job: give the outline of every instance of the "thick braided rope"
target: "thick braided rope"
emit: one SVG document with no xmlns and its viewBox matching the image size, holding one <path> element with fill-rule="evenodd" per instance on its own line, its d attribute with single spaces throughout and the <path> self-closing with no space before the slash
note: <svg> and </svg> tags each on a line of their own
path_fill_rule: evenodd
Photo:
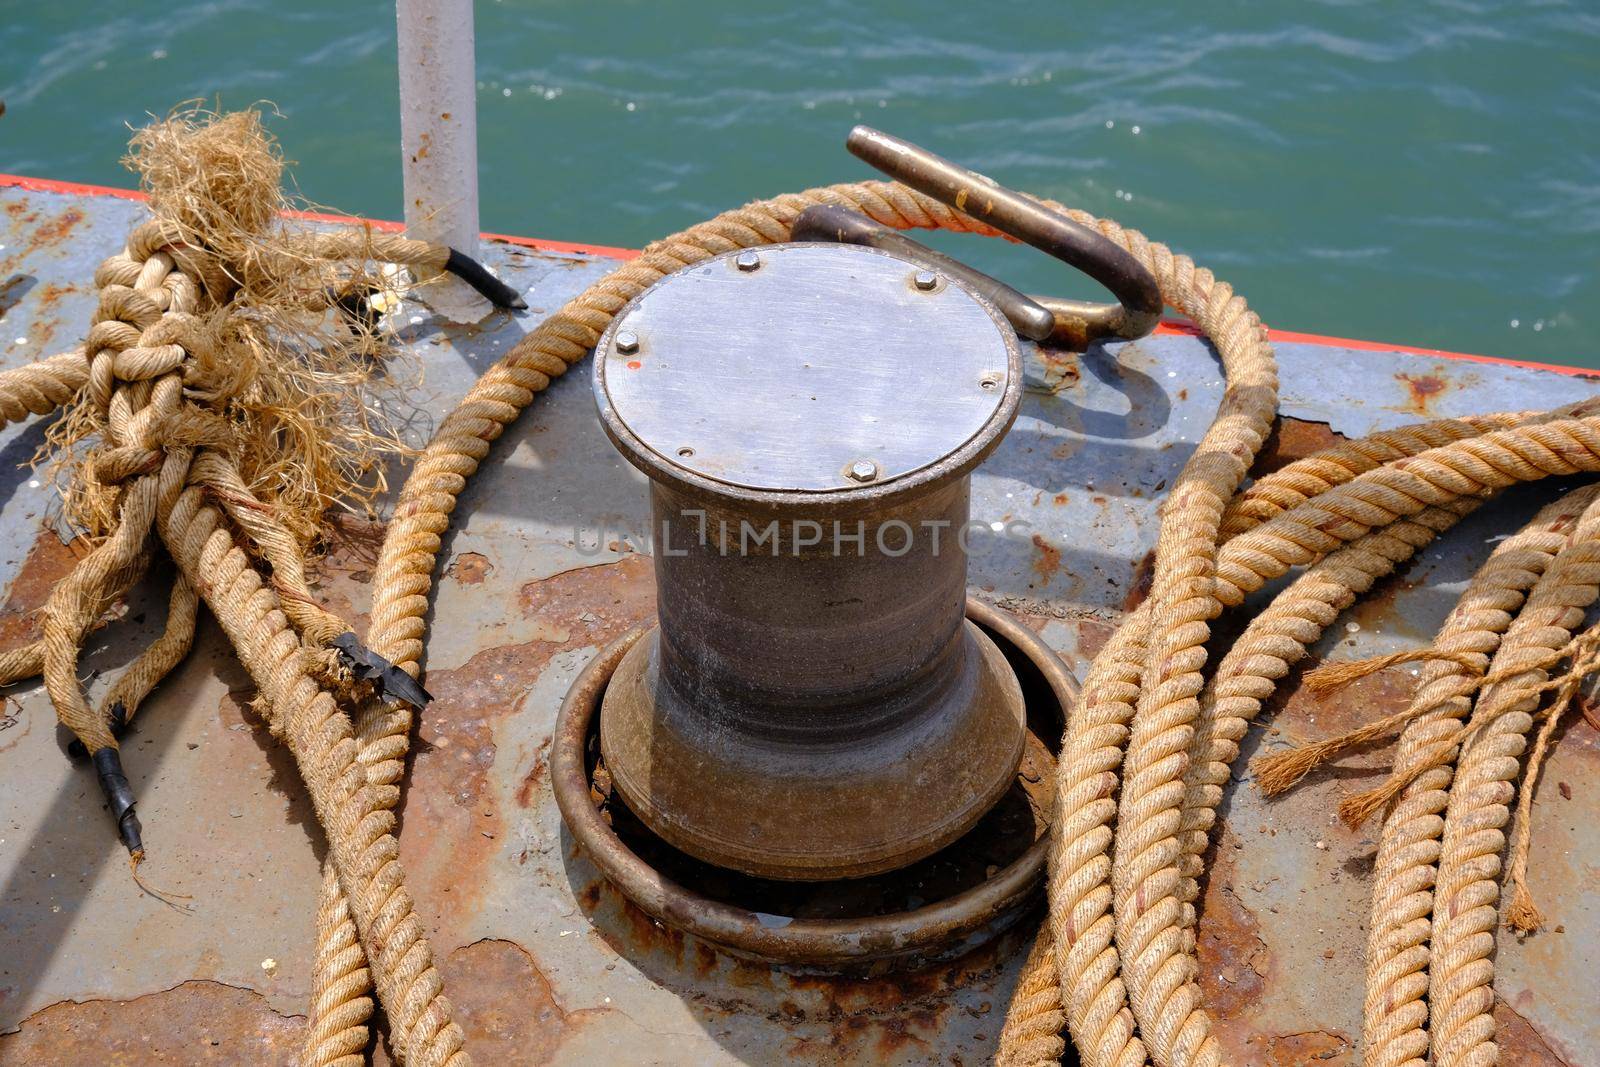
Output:
<svg viewBox="0 0 1600 1067">
<path fill-rule="evenodd" d="M 1145 1045 L 1134 1036 L 1117 945 L 1124 934 L 1113 919 L 1111 842 L 1117 772 L 1136 705 L 1150 692 L 1180 696 L 1190 677 L 1166 673 L 1167 667 L 1201 668 L 1188 653 L 1204 641 L 1217 606 L 1210 600 L 1210 574 L 1221 515 L 1264 439 L 1276 406 L 1276 370 L 1263 326 L 1225 284 L 1159 245 L 1129 249 L 1154 271 L 1165 301 L 1190 315 L 1216 344 L 1228 384 L 1215 419 L 1182 472 L 1164 511 L 1154 587 L 1147 605 L 1123 626 L 1092 667 L 1058 761 L 1057 818 L 1049 884 L 1050 939 L 1068 1021 L 1081 1057 L 1089 1064 L 1135 1064 L 1145 1062 Z M 1017 1004 L 1012 1018 L 1026 1022 L 1028 1006 Z M 1157 676 L 1143 677 L 1146 663 L 1163 665 Z M 1031 969 L 1024 975 L 1024 986 L 1044 980 Z M 1002 1048 L 1017 1037 L 1015 1028 L 1002 1034 Z M 1173 1033 L 1158 1032 L 1155 1040 L 1172 1041 Z"/>
<path fill-rule="evenodd" d="M 1362 537 L 1314 565 L 1255 618 L 1223 659 L 1205 692 L 1191 752 L 1195 755 L 1185 776 L 1178 896 L 1183 922 L 1191 927 L 1209 835 L 1243 735 L 1279 682 L 1342 611 L 1371 586 L 1478 505 L 1473 497 L 1428 510 Z M 1346 443 L 1291 465 L 1255 486 L 1254 503 L 1235 520 L 1236 533 L 1378 465 L 1453 440 L 1463 440 L 1492 428 L 1533 421 L 1523 415 L 1498 414 L 1405 427 Z M 1192 928 L 1184 942 L 1184 953 L 1192 957 L 1194 942 Z"/>
<path fill-rule="evenodd" d="M 1218 595 L 1226 606 L 1236 606 L 1259 581 L 1281 577 L 1291 567 L 1305 565 L 1365 531 L 1463 495 L 1487 495 L 1517 482 L 1600 470 L 1600 417 L 1567 418 L 1498 430 L 1401 459 L 1363 475 L 1229 541 L 1217 567 Z"/>
<path fill-rule="evenodd" d="M 1193 932 L 1193 903 L 1208 831 L 1248 716 L 1259 707 L 1259 700 L 1237 693 L 1239 687 L 1267 691 L 1305 651 L 1293 638 L 1313 641 L 1343 606 L 1474 506 L 1468 501 L 1432 510 L 1365 537 L 1322 563 L 1280 598 L 1238 642 L 1219 678 L 1231 684 L 1236 704 L 1217 717 L 1215 703 L 1173 732 L 1186 748 L 1166 753 L 1180 776 L 1178 790 L 1163 780 L 1161 794 L 1146 789 L 1142 822 L 1129 820 L 1127 785 L 1118 836 L 1118 860 L 1122 860 L 1122 842 L 1154 822 L 1171 828 L 1160 842 L 1162 852 L 1131 881 L 1117 886 L 1120 945 L 1130 961 L 1142 953 L 1158 998 L 1147 1006 L 1152 1020 L 1140 1017 L 1141 1034 L 1154 1047 L 1159 1033 L 1171 1062 L 1220 1062 L 1220 1053 L 1207 1039 L 1210 1024 L 1199 1007 Z M 1149 844 L 1137 856 L 1151 861 Z M 1190 1028 L 1184 1036 L 1175 1026 Z"/>
<path fill-rule="evenodd" d="M 995 1063 L 996 1067 L 1037 1067 L 1060 1062 L 1067 1049 L 1062 1034 L 1067 1025 L 1061 1002 L 1061 990 L 1053 960 L 1054 946 L 1049 926 L 1046 922 L 1033 942 L 1012 995 Z"/>
<path fill-rule="evenodd" d="M 1213 593 L 1213 572 L 1223 510 L 1243 480 L 1271 426 L 1277 404 L 1277 372 L 1265 327 L 1230 287 L 1159 246 L 1149 246 L 1141 260 L 1153 270 L 1165 302 L 1190 315 L 1217 348 L 1227 383 L 1217 414 L 1176 481 L 1164 508 L 1157 548 L 1144 670 L 1140 682 L 1126 761 L 1112 870 L 1117 940 L 1130 1001 L 1145 1043 L 1156 1062 L 1213 1063 L 1208 1024 L 1185 991 L 1188 976 L 1166 966 L 1166 945 L 1146 939 L 1147 914 L 1127 902 L 1145 900 L 1147 878 L 1161 862 L 1166 840 L 1175 845 L 1175 828 L 1130 817 L 1159 796 L 1167 779 L 1180 780 L 1201 684 L 1210 621 L 1221 609 Z M 1069 932 L 1066 912 L 1052 899 L 1051 912 L 1060 969 Z"/>
<path fill-rule="evenodd" d="M 287 740 L 327 834 L 329 850 L 366 957 L 374 962 L 378 989 L 389 1015 L 394 1041 L 412 1067 L 466 1067 L 462 1034 L 455 1024 L 399 866 L 394 813 L 379 806 L 357 757 L 355 738 L 347 716 L 308 674 L 306 656 L 276 594 L 264 582 L 200 488 L 190 486 L 161 517 L 161 533 L 176 563 L 203 595 L 270 706 L 274 729 Z"/>
<path fill-rule="evenodd" d="M 1383 539 L 1400 533 L 1398 526 L 1365 537 L 1314 566 L 1255 620 L 1218 667 L 1204 697 L 1193 752 L 1198 755 L 1186 780 L 1184 861 L 1198 874 L 1195 858 L 1204 854 L 1220 795 L 1248 724 L 1280 680 L 1334 618 L 1326 610 L 1342 611 L 1350 603 L 1344 592 L 1360 593 L 1404 559 L 1389 560 L 1390 542 Z M 1548 420 L 1549 415 L 1499 413 L 1406 426 L 1340 444 L 1295 462 L 1257 482 L 1235 500 L 1223 517 L 1224 537 L 1235 536 L 1385 463 L 1497 428 Z M 1475 504 L 1459 500 L 1436 517 L 1451 524 Z M 1414 521 L 1424 524 L 1405 535 L 1431 539 L 1436 523 L 1425 512 Z M 1251 633 L 1274 637 L 1270 644 L 1251 649 Z M 1256 653 L 1265 653 L 1260 662 L 1250 662 Z M 1422 546 L 1419 541 L 1406 557 Z"/>
<path fill-rule="evenodd" d="M 1050 885 L 1052 917 L 1066 913 L 1056 928 L 1056 965 L 1070 1025 L 1083 1027 L 1072 1032 L 1086 1063 L 1139 1062 L 1144 1056 L 1120 1007 L 1122 983 L 1113 946 L 1104 937 L 1107 829 L 1116 816 L 1118 749 L 1137 694 L 1143 655 L 1138 649 L 1149 620 L 1149 601 L 1127 619 L 1093 666 L 1058 763 L 1055 854 Z M 1229 607 L 1294 566 L 1309 564 L 1339 544 L 1427 507 L 1448 504 L 1459 495 L 1482 495 L 1519 477 L 1532 478 L 1600 467 L 1597 432 L 1583 420 L 1561 420 L 1497 433 L 1486 445 L 1482 439 L 1459 441 L 1366 473 L 1228 542 L 1218 556 L 1218 597 Z M 1101 676 L 1124 691 L 1099 702 L 1100 686 L 1088 684 Z M 1438 485 L 1406 470 L 1403 464 L 1415 464 Z M 1093 1046 L 1086 1036 L 1104 1036 L 1108 1047 Z M 1541 462 L 1529 463 L 1516 450 L 1531 451 Z M 1560 454 L 1548 448 L 1530 448 L 1530 441 L 1555 445 Z M 1092 937 L 1075 953 L 1061 949 Z"/>
<path fill-rule="evenodd" d="M 301 1067 L 362 1067 L 365 1061 L 364 1051 L 368 1043 L 368 1023 L 374 1006 L 366 994 L 372 985 L 367 963 L 334 866 L 329 863 L 321 891 L 316 924 L 318 939 L 308 1031 Z M 324 944 L 324 936 L 339 939 Z"/>
<path fill-rule="evenodd" d="M 1355 477 L 1391 461 L 1458 440 L 1462 440 L 1525 421 L 1517 414 L 1493 414 L 1456 419 L 1444 419 L 1381 431 L 1356 440 L 1344 442 L 1291 463 L 1237 495 L 1226 508 L 1221 526 L 1222 538 L 1228 539 Z"/>
<path fill-rule="evenodd" d="M 343 620 L 322 608 L 312 596 L 305 570 L 304 549 L 272 513 L 272 509 L 254 496 L 235 466 L 217 453 L 207 452 L 196 460 L 191 480 L 210 489 L 227 514 L 246 535 L 252 546 L 272 568 L 272 580 L 291 622 L 308 642 L 323 648 L 350 628 Z"/>
<path fill-rule="evenodd" d="M 1117 776 L 1144 655 L 1138 634 L 1150 624 L 1143 607 L 1130 616 L 1095 661 L 1070 725 L 1058 765 L 1081 772 L 1058 774 L 1056 839 L 1050 885 L 1075 935 L 1063 968 L 1079 978 L 1060 991 L 1067 999 L 1079 1051 L 1087 1065 L 1144 1062 L 1143 1046 L 1132 1040 L 1133 1018 L 1127 1011 L 1109 915 L 1110 824 L 1115 820 Z M 1400 454 L 1412 454 L 1471 434 L 1469 423 L 1451 421 L 1408 427 L 1325 450 L 1267 476 L 1251 487 L 1254 505 L 1223 524 L 1239 534 Z M 1017 992 L 1000 1041 L 1001 1057 L 1021 1065 L 1054 1062 L 1060 1055 L 1034 1034 L 1048 1026 L 1032 996 Z M 1055 945 L 1050 923 L 1045 924 L 1021 974 L 1018 990 L 1061 989 L 1055 952 L 1040 952 L 1040 945 Z"/>
<path fill-rule="evenodd" d="M 49 414 L 72 399 L 88 380 L 88 365 L 81 350 L 59 354 L 22 367 L 0 372 L 0 427 L 24 420 L 29 416 Z"/>
<path fill-rule="evenodd" d="M 291 586 L 304 587 L 303 571 L 277 525 L 248 493 L 226 456 L 168 442 L 171 432 L 195 442 L 212 436 L 213 417 L 184 400 L 182 369 L 198 336 L 192 328 L 206 290 L 189 270 L 197 258 L 178 249 L 166 224 L 155 220 L 134 229 L 124 252 L 105 261 L 96 273 L 101 302 L 85 346 L 83 388 L 102 422 L 102 443 L 89 459 L 90 478 L 120 485 L 113 529 L 54 589 L 43 613 L 40 665 L 58 714 L 92 750 L 115 746 L 104 715 L 90 712 L 75 673 L 83 636 L 101 612 L 148 564 L 151 533 L 156 528 L 180 568 L 165 633 L 137 659 L 107 697 L 135 706 L 186 651 L 192 639 L 197 593 L 208 601 L 267 700 L 275 731 L 288 740 L 325 828 L 342 893 L 326 910 L 336 925 L 348 909 L 361 942 L 355 954 L 372 959 L 397 1048 L 411 1065 L 465 1067 L 468 1061 L 398 864 L 393 815 L 367 783 L 349 721 L 331 697 L 306 675 L 310 658 L 273 588 L 268 588 L 205 494 L 221 494 L 233 508 L 239 526 Z M 349 1034 L 359 1005 L 324 1016 Z M 366 969 L 347 969 L 345 985 Z M 220 287 L 226 280 L 199 274 Z"/>
<path fill-rule="evenodd" d="M 1019 982 L 1019 988 L 1036 988 L 1053 980 L 1077 1051 L 1085 1067 L 1136 1067 L 1146 1062 L 1146 1049 L 1135 1033 L 1115 941 L 1111 886 L 1111 856 L 1118 776 L 1145 658 L 1149 613 L 1142 605 L 1116 632 L 1091 665 L 1058 756 L 1052 841 L 1047 886 L 1049 916 L 1037 940 L 1053 949 L 1045 959 L 1036 948 Z M 1013 998 L 1001 1039 L 1002 1053 L 1036 1025 L 1030 1003 Z"/>
<path fill-rule="evenodd" d="M 1228 543 L 1245 555 L 1250 569 L 1219 566 L 1218 590 L 1225 603 L 1237 604 L 1244 593 L 1227 590 L 1228 583 L 1254 585 L 1255 577 L 1308 562 L 1332 549 L 1351 529 L 1372 529 L 1461 495 L 1481 495 L 1517 481 L 1595 468 L 1600 462 L 1600 426 L 1593 419 L 1572 419 L 1504 430 L 1443 446 L 1374 470 Z M 1177 892 L 1179 876 L 1174 862 L 1163 868 L 1151 862 L 1142 872 L 1144 880 L 1118 886 L 1120 936 L 1126 930 L 1128 943 L 1156 958 L 1147 972 L 1161 998 L 1147 1005 L 1153 1018 L 1148 1024 L 1139 1012 L 1139 970 L 1125 965 L 1132 1000 L 1146 1041 L 1154 1045 L 1157 1036 L 1172 1035 L 1174 1062 L 1216 1062 L 1204 1050 L 1205 1025 L 1182 932 L 1183 911 Z M 1171 813 L 1149 797 L 1169 784 L 1162 780 L 1137 796 L 1148 807 L 1129 811 L 1126 783 L 1118 830 L 1118 861 L 1124 837 L 1139 848 L 1138 858 L 1159 846 L 1163 857 L 1171 847 L 1145 825 L 1171 826 Z M 1158 750 L 1170 769 L 1183 770 L 1183 753 Z M 1132 898 L 1137 914 L 1124 918 L 1119 908 L 1124 898 Z M 1180 1043 L 1179 1025 L 1189 1025 L 1188 1044 Z M 1134 742 L 1139 740 L 1139 719 L 1134 720 Z M 1138 820 L 1124 833 L 1130 817 Z"/>
<path fill-rule="evenodd" d="M 354 920 L 344 896 L 336 865 L 325 861 L 316 920 L 313 971 L 313 995 L 308 1014 L 308 1025 L 300 1061 L 302 1067 L 346 1067 L 351 1049 L 364 1049 L 368 1041 L 367 1022 L 373 1013 L 372 978 Z"/>
<path fill-rule="evenodd" d="M 1214 568 L 1223 510 L 1238 488 L 1270 428 L 1277 397 L 1276 369 L 1264 329 L 1240 300 L 1229 306 L 1235 316 L 1217 331 L 1202 325 L 1226 355 L 1229 341 L 1243 353 L 1240 367 L 1229 367 L 1229 397 L 1180 476 L 1164 507 L 1152 593 L 1149 647 L 1125 759 L 1112 869 L 1117 941 L 1133 1012 L 1153 1061 L 1163 1067 L 1214 1067 L 1222 1062 L 1184 947 L 1182 909 L 1177 892 L 1179 813 L 1204 676 L 1209 623 L 1223 607 L 1215 594 Z"/>
<path fill-rule="evenodd" d="M 1189 775 L 1190 792 L 1184 815 L 1185 831 L 1191 835 L 1184 850 L 1190 860 L 1186 883 L 1178 894 L 1185 903 L 1192 901 L 1198 888 L 1193 882 L 1231 761 L 1237 756 L 1237 741 L 1275 684 L 1344 607 L 1376 579 L 1476 505 L 1470 498 L 1446 508 L 1431 508 L 1359 540 L 1319 562 L 1256 619 L 1220 665 L 1213 686 L 1215 700 L 1207 705 L 1214 719 L 1209 725 L 1203 716 L 1195 750 L 1203 752 L 1208 741 L 1215 746 L 1209 758 L 1196 760 Z"/>
<path fill-rule="evenodd" d="M 1435 870 L 1453 770 L 1448 762 L 1421 767 L 1421 775 L 1403 792 L 1384 824 L 1374 871 L 1367 950 L 1363 1048 L 1365 1062 L 1375 1067 L 1421 1067 L 1428 1046 L 1426 993 Z M 1528 592 L 1567 540 L 1567 531 L 1596 495 L 1597 487 L 1585 487 L 1547 506 L 1522 530 L 1498 544 L 1441 627 L 1433 648 L 1476 657 L 1473 668 L 1451 660 L 1430 661 L 1422 667 L 1419 687 L 1407 710 L 1411 720 L 1396 749 L 1396 772 L 1409 772 L 1468 714 L 1471 694 Z"/>
<path fill-rule="evenodd" d="M 182 380 L 177 371 L 187 354 L 178 342 L 200 301 L 199 290 L 164 249 L 164 230 L 147 223 L 133 230 L 123 257 L 139 267 L 131 285 L 110 279 L 101 285 L 99 305 L 86 344 L 86 387 L 105 424 L 105 446 L 112 452 L 138 453 L 152 458 L 121 491 L 116 526 L 52 591 L 43 613 L 43 671 L 46 687 L 58 715 L 91 752 L 117 747 L 104 714 L 90 710 L 77 675 L 82 641 L 105 603 L 115 598 L 143 571 L 161 487 L 183 481 L 191 455 L 188 449 L 158 449 L 165 422 L 176 414 L 182 401 Z"/>
<path fill-rule="evenodd" d="M 1600 504 L 1591 504 L 1584 512 L 1568 542 L 1536 584 L 1493 659 L 1491 670 L 1506 679 L 1493 684 L 1480 696 L 1470 722 L 1478 731 L 1463 744 L 1447 806 L 1435 896 L 1429 986 L 1433 1062 L 1439 1067 L 1489 1067 L 1499 1061 L 1493 1014 L 1493 952 L 1498 921 L 1499 883 L 1511 797 L 1542 686 L 1547 681 L 1553 653 L 1562 649 L 1582 622 L 1586 608 L 1600 595 Z"/>
<path fill-rule="evenodd" d="M 162 634 L 142 651 L 118 678 L 102 701 L 105 707 L 122 706 L 124 721 L 132 721 L 143 701 L 155 688 L 184 658 L 193 644 L 200 596 L 186 577 L 180 573 L 176 578 L 169 596 L 168 616 Z"/>
</svg>

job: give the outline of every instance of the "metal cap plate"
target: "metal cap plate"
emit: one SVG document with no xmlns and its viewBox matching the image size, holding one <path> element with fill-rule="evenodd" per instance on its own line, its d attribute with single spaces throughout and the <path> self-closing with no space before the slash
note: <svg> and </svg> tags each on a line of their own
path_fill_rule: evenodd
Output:
<svg viewBox="0 0 1600 1067">
<path fill-rule="evenodd" d="M 989 304 L 949 279 L 877 250 L 833 244 L 790 244 L 722 255 L 668 277 L 645 292 L 616 319 L 597 348 L 596 393 L 603 414 L 621 423 L 654 462 L 726 484 L 756 491 L 825 492 L 881 485 L 933 466 L 987 431 L 997 435 L 1008 426 L 1018 398 L 1019 361 L 1014 333 Z"/>
</svg>

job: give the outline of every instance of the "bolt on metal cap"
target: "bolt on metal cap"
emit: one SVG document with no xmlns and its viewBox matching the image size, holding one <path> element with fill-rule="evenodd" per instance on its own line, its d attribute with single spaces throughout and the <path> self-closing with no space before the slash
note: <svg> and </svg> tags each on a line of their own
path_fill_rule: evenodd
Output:
<svg viewBox="0 0 1600 1067">
<path fill-rule="evenodd" d="M 617 333 L 615 339 L 615 347 L 618 352 L 624 354 L 634 354 L 639 350 L 640 342 L 638 335 L 632 330 L 624 330 Z"/>
<path fill-rule="evenodd" d="M 938 283 L 938 276 L 935 272 L 928 270 L 920 270 L 914 276 L 913 281 L 916 288 L 920 291 L 928 292 L 934 290 Z"/>
<path fill-rule="evenodd" d="M 761 264 L 761 256 L 753 250 L 747 250 L 738 254 L 735 261 L 738 269 L 745 272 L 757 270 Z"/>
<path fill-rule="evenodd" d="M 877 465 L 870 460 L 862 459 L 851 464 L 848 472 L 851 478 L 859 482 L 870 482 L 877 476 Z"/>
</svg>

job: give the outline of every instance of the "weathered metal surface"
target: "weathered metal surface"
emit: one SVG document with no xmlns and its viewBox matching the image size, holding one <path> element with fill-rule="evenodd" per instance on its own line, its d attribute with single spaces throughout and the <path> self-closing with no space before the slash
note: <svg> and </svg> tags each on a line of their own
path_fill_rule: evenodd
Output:
<svg viewBox="0 0 1600 1067">
<path fill-rule="evenodd" d="M 600 420 L 624 456 L 649 477 L 659 623 L 624 656 L 606 690 L 599 732 L 610 780 L 640 820 L 673 846 L 706 861 L 765 878 L 823 880 L 879 874 L 924 859 L 969 831 L 1014 780 L 1026 733 L 1022 694 L 1001 652 L 965 616 L 969 472 L 1012 425 L 1023 390 L 1017 337 L 995 309 L 959 285 L 884 252 L 829 244 L 787 244 L 719 256 L 667 276 L 624 308 L 600 340 L 593 375 Z"/>
<path fill-rule="evenodd" d="M 431 620 L 428 686 L 439 698 L 421 717 L 402 821 L 401 855 L 469 1039 L 487 1062 L 981 1063 L 992 1053 L 1017 967 L 1018 936 L 927 971 L 845 980 L 786 973 L 732 959 L 627 907 L 563 832 L 545 769 L 555 711 L 577 671 L 606 643 L 654 615 L 653 572 L 640 552 L 642 479 L 608 446 L 579 373 L 555 384 L 504 437 L 458 508 Z M 100 1059 L 128 1028 L 182 1034 L 191 1059 L 211 1040 L 263 1040 L 231 1058 L 277 1057 L 276 1016 L 297 1027 L 308 998 L 320 837 L 290 758 L 249 715 L 249 681 L 209 621 L 193 656 L 142 711 L 125 748 L 152 858 L 143 871 L 154 884 L 194 896 L 184 914 L 137 892 L 91 776 L 62 757 L 49 704 L 35 686 L 16 687 L 0 709 L 0 1032 L 0 1064 Z M 1002 526 L 975 543 L 971 579 L 980 594 L 1019 613 L 1080 672 L 1147 581 L 1156 505 L 1213 412 L 1222 384 L 1204 344 L 1167 334 L 1069 357 L 1029 355 L 1027 396 L 1014 430 L 973 478 L 973 515 Z M 1232 787 L 1200 921 L 1201 976 L 1238 1062 L 1355 1064 L 1372 834 L 1347 832 L 1332 816 L 1336 793 L 1369 778 L 1380 757 L 1361 756 L 1276 803 L 1264 804 L 1245 773 Z M 1592 1010 L 1592 961 L 1600 952 L 1600 897 L 1593 892 L 1600 846 L 1600 743 L 1588 724 L 1574 723 L 1546 767 L 1536 809 L 1531 878 L 1551 928 L 1524 940 L 1503 936 L 1497 956 L 1498 1013 L 1512 1062 L 1575 1066 L 1600 1061 L 1600 1017 Z M 1329 440 L 1434 416 L 1557 405 L 1600 390 L 1593 380 L 1524 368 L 1302 344 L 1280 344 L 1286 421 L 1276 446 L 1281 459 Z M 93 308 L 92 271 L 143 211 L 136 203 L 0 190 L 0 360 L 10 367 L 75 345 Z M 487 244 L 484 258 L 530 297 L 531 313 L 460 329 L 408 308 L 400 326 L 427 373 L 415 397 L 419 439 L 481 370 L 538 319 L 605 271 L 608 262 Z M 1358 654 L 1411 646 L 1435 629 L 1490 544 L 1557 490 L 1547 484 L 1481 510 L 1342 618 L 1318 653 Z M 0 433 L 0 636 L 19 637 L 71 554 L 50 529 L 50 494 L 22 469 L 43 432 L 35 422 Z M 1251 755 L 1273 729 L 1312 736 L 1400 704 L 1414 681 L 1399 667 L 1334 700 L 1318 701 L 1295 685 L 1245 741 Z M 378 528 L 349 522 L 321 566 L 319 596 L 362 628 Z M 147 587 L 98 638 L 89 662 L 100 688 L 160 626 L 163 602 Z M 151 1045 L 125 1045 L 127 1063 L 161 1063 Z M 207 1006 L 219 986 L 241 991 L 233 1009 Z M 232 1018 L 226 1039 L 205 1028 L 210 1017 Z"/>
<path fill-rule="evenodd" d="M 600 413 L 625 453 L 654 476 L 692 476 L 760 492 L 824 493 L 913 479 L 973 443 L 974 461 L 1009 424 L 1019 393 L 1017 348 L 1013 333 L 992 306 L 938 275 L 927 293 L 916 287 L 917 266 L 878 250 L 823 244 L 797 244 L 712 258 L 666 277 L 623 309 L 600 344 L 594 379 Z M 876 469 L 858 473 L 854 465 L 864 461 Z"/>
<path fill-rule="evenodd" d="M 1098 304 L 1052 297 L 1033 297 L 1050 312 L 1053 322 L 1048 338 L 1059 348 L 1079 352 L 1098 339 L 1140 339 L 1157 327 L 1163 308 L 1159 286 L 1152 273 L 1130 253 L 1103 235 L 1032 199 L 911 143 L 865 126 L 856 126 L 847 137 L 847 148 L 855 155 L 901 183 L 936 198 L 1007 235 L 1031 245 L 1084 272 L 1109 289 L 1120 303 Z M 1037 340 L 1039 335 L 1018 331 Z"/>
<path fill-rule="evenodd" d="M 869 878 L 782 882 L 734 875 L 673 850 L 651 833 L 613 790 L 614 768 L 596 756 L 596 714 L 607 686 L 616 686 L 632 652 L 648 638 L 633 631 L 607 647 L 581 672 L 560 709 L 549 762 L 553 792 L 568 827 L 584 852 L 631 902 L 668 925 L 755 959 L 841 971 L 883 961 L 900 968 L 952 958 L 1010 929 L 1033 904 L 1045 863 L 1054 760 L 1051 749 L 1077 696 L 1077 684 L 1048 646 L 1023 624 L 990 605 L 974 600 L 967 603 L 968 617 L 1009 665 L 1027 699 L 1028 746 L 1001 799 L 985 798 L 978 825 L 937 854 Z M 808 824 L 822 832 L 829 821 L 800 798 L 788 810 L 805 810 Z M 612 715 L 613 703 L 607 699 L 602 715 Z"/>
</svg>

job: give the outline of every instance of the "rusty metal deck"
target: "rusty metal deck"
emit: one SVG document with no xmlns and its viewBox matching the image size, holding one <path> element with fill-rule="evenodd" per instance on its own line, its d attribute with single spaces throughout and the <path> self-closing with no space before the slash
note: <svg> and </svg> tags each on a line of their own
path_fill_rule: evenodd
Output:
<svg viewBox="0 0 1600 1067">
<path fill-rule="evenodd" d="M 585 372 L 558 382 L 507 434 L 459 507 L 433 612 L 426 682 L 437 698 L 422 716 L 403 813 L 401 855 L 468 1040 L 480 1063 L 981 1063 L 992 1055 L 1018 962 L 1016 938 L 928 972 L 843 979 L 784 973 L 734 960 L 649 921 L 606 886 L 564 833 L 544 773 L 555 708 L 575 673 L 603 643 L 652 614 L 651 560 L 628 543 L 644 521 L 644 485 L 598 428 Z M 51 708 L 38 686 L 16 686 L 0 709 L 0 1043 L 0 1062 L 291 1063 L 305 1024 L 321 837 L 289 756 L 249 714 L 250 683 L 213 624 L 204 621 L 194 654 L 146 706 L 124 748 L 151 852 L 147 878 L 194 899 L 185 914 L 136 890 L 90 774 L 63 757 Z M 1062 360 L 1030 355 L 1029 393 L 1014 431 L 974 478 L 973 517 L 1013 526 L 975 545 L 971 574 L 977 590 L 1033 624 L 1079 673 L 1141 591 L 1154 541 L 1156 504 L 1210 418 L 1222 385 L 1206 346 L 1170 334 Z M 1235 1063 L 1355 1063 L 1372 836 L 1347 831 L 1332 814 L 1337 791 L 1368 779 L 1380 759 L 1361 757 L 1277 803 L 1264 804 L 1246 776 L 1232 787 L 1199 926 L 1203 984 Z M 1600 1016 L 1591 1009 L 1592 960 L 1600 956 L 1600 755 L 1593 730 L 1575 724 L 1544 771 L 1531 873 L 1552 928 L 1524 941 L 1502 937 L 1496 982 L 1502 1039 L 1518 1064 L 1600 1063 Z M 1432 416 L 1555 405 L 1600 390 L 1600 381 L 1534 369 L 1301 343 L 1281 343 L 1284 423 L 1267 459 L 1281 462 L 1334 440 Z M 0 361 L 10 368 L 78 343 L 94 304 L 92 272 L 145 210 L 128 200 L 3 187 L 0 199 Z M 427 370 L 412 422 L 419 442 L 481 371 L 535 322 L 610 268 L 609 260 L 489 243 L 484 258 L 529 298 L 530 313 L 469 328 L 444 325 L 419 306 L 401 314 L 403 335 Z M 1492 541 L 1555 489 L 1521 490 L 1470 519 L 1339 622 L 1317 653 L 1389 652 L 1429 637 Z M 0 434 L 0 641 L 24 640 L 51 585 L 75 557 L 54 530 L 52 498 L 23 465 L 43 437 L 34 422 Z M 1322 734 L 1401 703 L 1413 684 L 1404 667 L 1372 678 L 1328 703 L 1294 690 L 1245 742 L 1247 756 L 1276 732 Z M 321 566 L 319 594 L 360 628 L 380 526 L 349 521 Z M 161 626 L 164 596 L 144 587 L 88 657 L 101 688 Z"/>
</svg>

